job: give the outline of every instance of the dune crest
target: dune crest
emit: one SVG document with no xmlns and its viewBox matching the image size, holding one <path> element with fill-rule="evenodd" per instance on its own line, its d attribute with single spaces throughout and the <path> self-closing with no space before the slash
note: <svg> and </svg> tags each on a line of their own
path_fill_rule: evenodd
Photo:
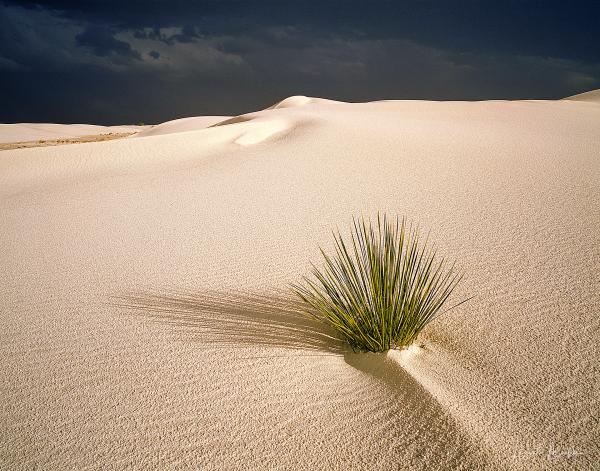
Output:
<svg viewBox="0 0 600 471">
<path fill-rule="evenodd" d="M 345 103 L 339 101 L 321 98 L 303 96 L 301 95 L 297 95 L 295 96 L 291 96 L 281 101 L 276 103 L 266 110 L 270 110 L 292 108 L 302 107 L 307 105 L 316 104 L 322 105 L 333 104 L 338 104 Z"/>
<path fill-rule="evenodd" d="M 578 101 L 583 101 L 587 102 L 600 103 L 600 89 L 590 91 L 563 98 L 563 100 Z"/>
<path fill-rule="evenodd" d="M 267 109 L 277 109 L 294 107 L 303 106 L 309 104 L 313 99 L 309 97 L 305 96 L 297 95 L 299 96 L 291 96 L 281 101 L 276 103 Z"/>
</svg>

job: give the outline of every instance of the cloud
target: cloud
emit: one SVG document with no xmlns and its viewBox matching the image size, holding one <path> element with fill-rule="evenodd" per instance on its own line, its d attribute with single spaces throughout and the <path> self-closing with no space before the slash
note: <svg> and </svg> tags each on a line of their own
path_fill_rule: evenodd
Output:
<svg viewBox="0 0 600 471">
<path fill-rule="evenodd" d="M 328 0 L 317 2 L 302 2 L 291 0 L 205 0 L 197 3 L 184 0 L 128 0 L 125 5 L 121 1 L 113 0 L 86 2 L 73 0 L 3 0 L 9 4 L 36 9 L 41 5 L 56 15 L 80 23 L 101 24 L 125 30 L 159 29 L 178 27 L 185 30 L 181 37 L 173 40 L 190 41 L 197 35 L 211 36 L 220 35 L 238 36 L 243 34 L 255 36 L 268 29 L 282 27 L 310 28 L 323 34 L 364 36 L 373 39 L 406 39 L 431 47 L 473 53 L 514 54 L 545 57 L 555 57 L 583 61 L 600 61 L 600 48 L 590 46 L 600 41 L 600 33 L 597 20 L 600 16 L 600 2 L 593 0 L 553 0 L 535 1 L 513 0 L 462 0 L 458 2 L 442 2 L 434 0 Z"/>
<path fill-rule="evenodd" d="M 90 26 L 75 37 L 78 46 L 87 47 L 94 54 L 100 57 L 115 56 L 122 58 L 141 60 L 141 56 L 139 52 L 133 49 L 129 43 L 119 40 L 114 37 L 115 32 L 111 29 L 99 26 Z"/>
<path fill-rule="evenodd" d="M 22 70 L 27 68 L 13 60 L 0 56 L 0 70 L 2 69 L 16 71 L 18 70 Z"/>
<path fill-rule="evenodd" d="M 167 45 L 172 46 L 178 42 L 187 43 L 195 41 L 195 39 L 201 37 L 195 32 L 195 28 L 186 26 L 187 27 L 180 27 L 160 28 L 158 27 L 139 29 L 134 30 L 133 37 L 140 40 L 149 39 L 147 40 L 159 41 Z"/>
<path fill-rule="evenodd" d="M 74 36 L 82 30 L 78 25 L 71 21 L 60 18 L 47 11 L 40 9 L 27 10 L 22 8 L 3 6 L 0 2 L 0 55 L 6 59 L 21 65 L 33 71 L 64 64 L 72 59 L 72 54 L 75 47 Z"/>
</svg>

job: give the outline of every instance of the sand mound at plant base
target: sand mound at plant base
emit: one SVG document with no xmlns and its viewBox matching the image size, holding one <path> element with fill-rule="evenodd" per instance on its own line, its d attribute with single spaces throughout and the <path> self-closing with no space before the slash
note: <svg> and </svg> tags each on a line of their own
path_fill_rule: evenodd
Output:
<svg viewBox="0 0 600 471">
<path fill-rule="evenodd" d="M 5 151 L 0 154 L 0 323 L 0 399 L 0 469 L 171 469 L 593 469 L 600 460 L 598 426 L 600 388 L 597 347 L 600 343 L 600 188 L 600 108 L 583 102 L 441 102 L 400 101 L 348 104 L 309 99 L 234 118 L 203 129 L 89 144 Z M 418 346 L 384 355 L 359 355 L 349 352 L 304 318 L 286 298 L 285 287 L 310 270 L 310 261 L 319 261 L 318 247 L 331 248 L 331 229 L 349 227 L 352 216 L 378 211 L 400 214 L 419 222 L 442 253 L 458 260 L 468 274 L 456 297 L 477 296 L 427 328 Z"/>
</svg>

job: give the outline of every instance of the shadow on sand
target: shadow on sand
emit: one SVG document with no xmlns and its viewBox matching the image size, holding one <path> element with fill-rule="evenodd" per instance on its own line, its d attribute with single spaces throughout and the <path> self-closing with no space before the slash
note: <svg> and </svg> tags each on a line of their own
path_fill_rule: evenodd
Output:
<svg viewBox="0 0 600 471">
<path fill-rule="evenodd" d="M 442 461 L 444 469 L 455 469 L 467 464 L 465 469 L 474 469 L 487 461 L 485 454 L 462 430 L 431 393 L 405 370 L 393 355 L 382 353 L 355 353 L 325 324 L 307 315 L 299 302 L 286 295 L 266 296 L 248 293 L 229 293 L 216 292 L 201 294 L 174 292 L 140 292 L 133 294 L 112 297 L 110 304 L 154 322 L 172 327 L 179 340 L 199 342 L 202 346 L 217 347 L 256 346 L 277 347 L 321 355 L 327 354 L 342 355 L 345 363 L 376 381 L 369 385 L 380 384 L 385 389 L 369 390 L 363 406 L 363 413 L 376 417 L 390 429 L 386 431 L 386 440 L 401 440 L 402 449 L 409 448 L 406 452 L 414 456 L 415 462 Z M 403 432 L 404 424 L 429 424 L 409 434 Z M 439 433 L 452 442 L 439 444 Z"/>
<path fill-rule="evenodd" d="M 141 292 L 133 294 L 112 297 L 111 304 L 131 311 L 152 321 L 172 326 L 181 339 L 199 342 L 206 345 L 231 347 L 252 345 L 267 346 L 332 353 L 343 353 L 347 350 L 345 345 L 328 326 L 306 314 L 300 303 L 289 296 L 283 295 L 266 296 L 242 292 L 236 293 L 213 292 L 202 294 L 195 294 L 176 292 Z"/>
</svg>

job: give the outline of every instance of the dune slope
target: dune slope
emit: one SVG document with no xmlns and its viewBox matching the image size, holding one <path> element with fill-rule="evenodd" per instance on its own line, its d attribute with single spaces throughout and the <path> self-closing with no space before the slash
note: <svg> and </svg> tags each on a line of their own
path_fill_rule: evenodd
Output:
<svg viewBox="0 0 600 471">
<path fill-rule="evenodd" d="M 568 97 L 563 100 L 582 101 L 597 103 L 600 103 L 600 89 L 597 89 Z"/>
<path fill-rule="evenodd" d="M 141 131 L 134 137 L 144 137 L 183 132 L 200 130 L 214 125 L 231 117 L 226 116 L 202 116 L 198 117 L 194 117 L 182 118 L 170 121 L 168 121 Z"/>
<path fill-rule="evenodd" d="M 0 323 L 0 400 L 0 469 L 121 469 L 125 468 L 192 469 L 593 469 L 599 461 L 600 371 L 598 364 L 600 293 L 600 108 L 583 102 L 437 102 L 397 101 L 351 104 L 294 97 L 277 106 L 202 129 L 100 143 L 6 151 L 0 154 Z M 398 213 L 420 223 L 442 253 L 458 260 L 467 275 L 456 297 L 476 296 L 428 327 L 419 346 L 385 355 L 355 355 L 302 318 L 284 290 L 319 261 L 318 246 L 331 247 L 331 229 L 348 227 L 353 214 Z"/>
</svg>

